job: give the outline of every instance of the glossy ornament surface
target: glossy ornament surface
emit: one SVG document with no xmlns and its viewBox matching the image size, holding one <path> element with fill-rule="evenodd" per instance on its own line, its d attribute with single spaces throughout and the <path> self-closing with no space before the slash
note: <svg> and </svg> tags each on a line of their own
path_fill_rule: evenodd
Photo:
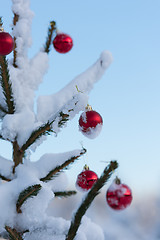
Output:
<svg viewBox="0 0 160 240">
<path fill-rule="evenodd" d="M 126 208 L 131 204 L 132 200 L 132 193 L 130 188 L 125 184 L 120 183 L 116 183 L 116 181 L 114 181 L 111 185 L 107 191 L 106 195 L 106 199 L 108 204 L 112 209 L 117 210 L 121 210 Z"/>
<path fill-rule="evenodd" d="M 82 113 L 79 119 L 79 130 L 87 137 L 92 139 L 98 136 L 102 128 L 103 122 L 103 120 L 100 114 L 97 112 L 93 110 L 86 110 L 86 111 Z"/>
<path fill-rule="evenodd" d="M 93 184 L 97 181 L 98 177 L 96 173 L 90 170 L 89 170 L 88 166 L 86 169 L 86 166 L 85 166 L 83 171 L 78 175 L 76 183 L 76 187 L 80 190 L 80 189 L 86 191 L 92 188 Z"/>
<path fill-rule="evenodd" d="M 70 51 L 72 49 L 73 45 L 73 41 L 71 37 L 67 34 L 63 33 L 58 33 L 54 39 L 53 41 L 53 45 L 56 51 L 60 53 L 66 53 Z"/>
<path fill-rule="evenodd" d="M 1 31 L 0 32 L 0 55 L 4 56 L 7 55 L 12 52 L 12 51 L 14 47 L 14 41 L 12 37 L 9 33 Z"/>
</svg>

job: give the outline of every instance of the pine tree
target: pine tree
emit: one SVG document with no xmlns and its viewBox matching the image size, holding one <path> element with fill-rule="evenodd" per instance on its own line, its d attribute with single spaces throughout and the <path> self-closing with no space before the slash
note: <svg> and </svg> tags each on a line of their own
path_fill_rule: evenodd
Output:
<svg viewBox="0 0 160 240">
<path fill-rule="evenodd" d="M 1 214 L 0 221 L 0 233 L 5 239 L 20 240 L 44 239 L 48 240 L 53 239 L 65 240 L 80 239 L 80 232 L 78 232 L 82 219 L 95 197 L 99 194 L 100 190 L 108 180 L 118 165 L 117 161 L 111 161 L 105 169 L 100 177 L 92 187 L 86 194 L 84 199 L 72 218 L 70 222 L 63 219 L 47 216 L 46 211 L 48 204 L 53 197 L 72 197 L 76 192 L 75 190 L 65 191 L 55 191 L 54 181 L 59 178 L 62 172 L 67 170 L 73 163 L 86 153 L 86 149 L 74 150 L 70 152 L 42 156 L 38 162 L 32 162 L 28 159 L 31 152 L 31 148 L 36 148 L 46 140 L 48 134 L 57 135 L 60 130 L 78 113 L 85 110 L 88 102 L 88 95 L 95 82 L 99 80 L 109 66 L 112 60 L 111 53 L 104 51 L 94 65 L 73 80 L 57 94 L 43 97 L 39 97 L 38 102 L 37 113 L 34 112 L 34 93 L 43 79 L 48 67 L 48 56 L 51 49 L 51 45 L 57 29 L 55 21 L 51 21 L 49 25 L 46 41 L 44 45 L 38 53 L 32 59 L 28 59 L 27 51 L 30 46 L 30 30 L 32 15 L 29 5 L 29 0 L 12 0 L 13 20 L 13 26 L 12 33 L 14 41 L 13 58 L 8 60 L 6 55 L 0 55 L 0 110 L 1 124 L 0 139 L 11 143 L 13 147 L 12 160 L 8 160 L 0 156 L 0 177 L 3 181 L 0 186 L 0 196 L 1 194 L 0 207 Z M 0 23 L 1 31 L 4 24 L 1 17 Z"/>
</svg>

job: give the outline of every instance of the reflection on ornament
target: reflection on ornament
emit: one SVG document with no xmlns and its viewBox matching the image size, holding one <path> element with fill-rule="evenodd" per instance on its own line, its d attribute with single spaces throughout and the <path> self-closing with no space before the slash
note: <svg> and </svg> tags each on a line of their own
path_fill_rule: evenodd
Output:
<svg viewBox="0 0 160 240">
<path fill-rule="evenodd" d="M 58 33 L 54 39 L 53 41 L 53 45 L 56 51 L 60 53 L 66 53 L 70 51 L 73 46 L 73 42 L 72 38 L 68 35 L 64 33 Z"/>
<path fill-rule="evenodd" d="M 96 173 L 90 170 L 89 171 L 89 167 L 85 165 L 84 170 L 78 175 L 76 183 L 76 188 L 77 186 L 78 190 L 82 190 L 87 191 L 92 188 L 93 184 L 97 181 L 98 177 Z"/>
<path fill-rule="evenodd" d="M 2 31 L 0 31 L 0 55 L 4 56 L 7 55 L 12 52 L 12 51 L 14 47 L 14 42 L 12 37 L 9 33 Z"/>
<path fill-rule="evenodd" d="M 103 123 L 103 120 L 100 114 L 92 109 L 89 105 L 88 105 L 86 109 L 81 115 L 79 119 L 79 130 L 87 137 L 92 139 L 98 136 L 101 131 Z"/>
</svg>

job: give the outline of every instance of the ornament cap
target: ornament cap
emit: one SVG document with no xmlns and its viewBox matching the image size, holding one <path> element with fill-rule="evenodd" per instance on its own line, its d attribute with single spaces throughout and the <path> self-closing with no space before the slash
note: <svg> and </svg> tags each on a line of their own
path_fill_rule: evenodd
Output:
<svg viewBox="0 0 160 240">
<path fill-rule="evenodd" d="M 87 111 L 92 111 L 93 110 L 91 106 L 92 105 L 87 104 L 86 108 L 84 109 Z"/>
<path fill-rule="evenodd" d="M 121 184 L 121 182 L 120 177 L 119 179 L 116 175 L 115 182 L 117 185 Z"/>
<path fill-rule="evenodd" d="M 4 32 L 4 28 L 0 26 L 0 32 Z"/>
<path fill-rule="evenodd" d="M 84 170 L 89 170 L 89 166 L 86 164 L 85 163 Z"/>
</svg>

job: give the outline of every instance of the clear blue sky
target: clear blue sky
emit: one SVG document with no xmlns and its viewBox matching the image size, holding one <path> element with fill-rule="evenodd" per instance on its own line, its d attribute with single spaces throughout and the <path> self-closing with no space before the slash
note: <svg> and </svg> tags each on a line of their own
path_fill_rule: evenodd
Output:
<svg viewBox="0 0 160 240">
<path fill-rule="evenodd" d="M 119 163 L 118 176 L 127 184 L 131 187 L 134 193 L 140 194 L 160 191 L 160 89 L 160 0 L 136 0 L 132 1 L 124 0 L 77 1 L 69 0 L 55 1 L 51 0 L 41 1 L 37 1 L 31 0 L 31 7 L 35 14 L 32 27 L 33 45 L 29 53 L 31 56 L 36 53 L 45 41 L 49 20 L 55 20 L 60 30 L 71 35 L 74 41 L 74 47 L 70 53 L 62 55 L 52 50 L 50 54 L 50 68 L 48 73 L 45 77 L 44 82 L 39 89 L 37 96 L 50 94 L 60 89 L 77 75 L 82 72 L 92 64 L 99 56 L 103 50 L 108 50 L 112 52 L 114 60 L 111 66 L 102 79 L 96 84 L 94 89 L 90 95 L 90 105 L 103 116 L 104 125 L 100 136 L 93 140 L 87 139 L 78 131 L 78 116 L 61 132 L 57 138 L 51 137 L 33 154 L 32 159 L 36 161 L 44 152 L 60 152 L 72 150 L 81 147 L 81 141 L 88 150 L 88 154 L 79 161 L 70 171 L 74 180 L 86 162 L 90 168 L 100 174 L 103 170 L 106 164 L 101 161 L 109 161 L 117 158 Z M 11 0 L 1 1 L 0 14 L 3 18 L 5 30 L 11 31 L 10 26 L 12 19 L 12 13 L 10 9 L 11 4 Z M 0 151 L 0 155 L 8 157 L 8 152 L 4 146 Z"/>
</svg>

